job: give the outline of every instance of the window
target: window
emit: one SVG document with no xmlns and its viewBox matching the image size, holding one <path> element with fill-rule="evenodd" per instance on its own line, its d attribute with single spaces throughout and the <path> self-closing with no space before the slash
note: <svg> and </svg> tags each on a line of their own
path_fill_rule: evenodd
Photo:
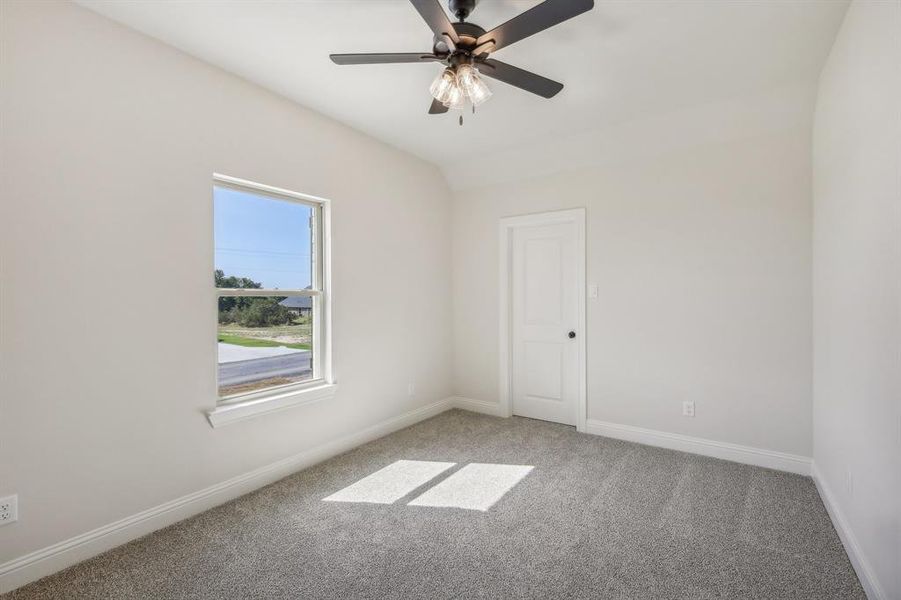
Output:
<svg viewBox="0 0 901 600">
<path fill-rule="evenodd" d="M 324 243 L 325 201 L 307 196 L 217 175 L 213 186 L 215 255 L 214 278 L 217 294 L 217 375 L 219 403 L 223 406 L 252 403 L 317 388 L 329 383 L 327 328 L 328 297 Z"/>
</svg>

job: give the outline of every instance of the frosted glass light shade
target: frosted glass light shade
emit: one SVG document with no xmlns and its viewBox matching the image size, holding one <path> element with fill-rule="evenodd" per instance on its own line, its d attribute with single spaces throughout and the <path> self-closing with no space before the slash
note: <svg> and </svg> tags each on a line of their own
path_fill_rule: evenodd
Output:
<svg viewBox="0 0 901 600">
<path fill-rule="evenodd" d="M 446 105 L 455 92 L 459 92 L 457 84 L 457 79 L 452 69 L 447 68 L 438 75 L 431 85 L 429 90 L 433 98 Z"/>
<path fill-rule="evenodd" d="M 481 77 L 477 69 L 467 64 L 463 64 L 458 67 L 456 75 L 458 85 L 466 96 L 474 106 L 479 106 L 491 97 L 492 93 Z"/>
<path fill-rule="evenodd" d="M 465 106 L 466 96 L 460 88 L 459 86 L 455 85 L 452 89 L 447 100 L 443 102 L 444 106 L 453 109 L 462 110 Z"/>
</svg>

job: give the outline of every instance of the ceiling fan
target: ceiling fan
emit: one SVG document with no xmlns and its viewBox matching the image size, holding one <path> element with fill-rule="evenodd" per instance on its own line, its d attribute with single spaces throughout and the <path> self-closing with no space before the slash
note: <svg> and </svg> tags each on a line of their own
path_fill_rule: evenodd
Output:
<svg viewBox="0 0 901 600">
<path fill-rule="evenodd" d="M 331 54 L 330 59 L 338 65 L 436 62 L 446 66 L 429 87 L 433 100 L 428 112 L 432 114 L 446 113 L 450 109 L 464 109 L 468 103 L 474 109 L 491 97 L 491 91 L 482 79 L 481 74 L 546 98 L 551 98 L 563 88 L 562 84 L 489 57 L 491 53 L 574 17 L 593 8 L 595 0 L 546 0 L 490 31 L 466 20 L 476 6 L 478 0 L 448 0 L 449 8 L 459 21 L 452 24 L 438 0 L 409 0 L 434 33 L 432 52 L 413 53 Z"/>
</svg>

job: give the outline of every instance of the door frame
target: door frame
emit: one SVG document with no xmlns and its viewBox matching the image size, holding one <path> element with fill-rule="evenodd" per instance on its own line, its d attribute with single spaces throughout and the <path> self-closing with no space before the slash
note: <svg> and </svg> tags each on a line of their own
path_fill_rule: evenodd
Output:
<svg viewBox="0 0 901 600">
<path fill-rule="evenodd" d="M 577 431 L 584 432 L 586 428 L 587 412 L 586 352 L 587 348 L 586 315 L 586 256 L 585 235 L 586 209 L 578 208 L 500 218 L 499 239 L 499 389 L 500 412 L 502 416 L 509 417 L 513 415 L 512 388 L 512 328 L 511 324 L 512 308 L 511 280 L 512 276 L 512 241 L 514 229 L 525 227 L 569 223 L 575 224 L 576 236 L 576 293 L 578 300 L 576 328 L 579 334 L 576 341 L 578 360 Z"/>
</svg>

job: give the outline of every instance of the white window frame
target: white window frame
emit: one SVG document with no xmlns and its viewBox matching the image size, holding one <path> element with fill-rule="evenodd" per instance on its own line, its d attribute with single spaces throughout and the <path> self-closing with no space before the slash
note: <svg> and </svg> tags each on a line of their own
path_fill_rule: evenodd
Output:
<svg viewBox="0 0 901 600">
<path fill-rule="evenodd" d="M 206 412 L 212 427 L 217 427 L 263 414 L 332 397 L 336 390 L 332 365 L 331 344 L 330 245 L 329 227 L 330 217 L 330 202 L 326 199 L 223 175 L 213 174 L 212 190 L 222 187 L 265 197 L 302 204 L 311 207 L 316 224 L 310 229 L 313 237 L 312 250 L 314 256 L 311 289 L 296 290 L 215 288 L 217 305 L 219 297 L 300 296 L 312 297 L 313 307 L 312 339 L 313 363 L 313 378 L 307 381 L 271 387 L 266 389 L 222 398 L 218 398 L 218 348 L 215 334 L 211 336 L 215 361 L 217 400 L 215 408 Z"/>
</svg>

